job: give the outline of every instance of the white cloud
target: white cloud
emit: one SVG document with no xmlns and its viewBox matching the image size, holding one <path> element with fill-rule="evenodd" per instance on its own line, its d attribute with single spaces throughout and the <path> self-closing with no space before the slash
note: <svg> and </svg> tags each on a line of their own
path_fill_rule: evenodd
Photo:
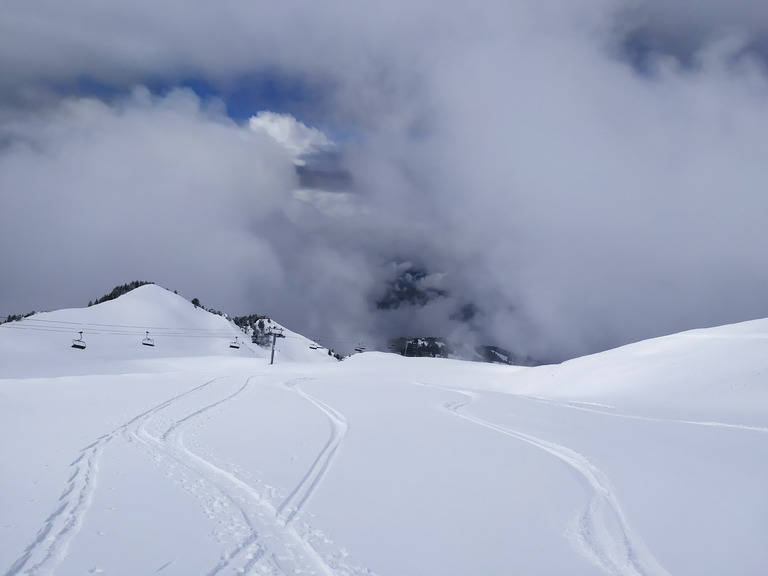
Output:
<svg viewBox="0 0 768 576">
<path fill-rule="evenodd" d="M 301 157 L 327 149 L 333 146 L 333 142 L 321 131 L 307 126 L 289 114 L 282 114 L 266 111 L 261 111 L 254 117 L 250 118 L 249 125 L 254 132 L 265 133 L 293 154 L 296 163 L 303 163 Z"/>
<path fill-rule="evenodd" d="M 45 114 L 21 118 L 1 131 L 8 144 L 0 154 L 0 198 L 4 207 L 0 214 L 0 243 L 18 248 L 0 258 L 0 277 L 15 279 L 13 283 L 3 282 L 0 292 L 4 301 L 28 300 L 53 305 L 68 303 L 59 299 L 69 291 L 81 294 L 120 283 L 120 278 L 153 279 L 172 288 L 200 291 L 199 298 L 240 300 L 245 289 L 237 283 L 250 281 L 256 270 L 266 278 L 279 278 L 283 272 L 265 231 L 291 198 L 296 179 L 290 155 L 268 138 L 257 135 L 206 109 L 190 91 L 176 91 L 158 99 L 139 89 L 130 97 L 111 106 L 89 99 L 70 99 Z"/>
<path fill-rule="evenodd" d="M 17 246 L 0 257 L 0 304 L 17 313 L 39 305 L 58 305 L 47 296 L 54 283 L 70 305 L 75 294 L 136 279 L 151 279 L 185 291 L 232 312 L 266 311 L 293 327 L 348 333 L 455 333 L 512 346 L 522 353 L 569 355 L 675 330 L 768 315 L 768 252 L 767 201 L 768 76 L 760 52 L 751 48 L 765 37 L 768 23 L 749 12 L 747 3 L 708 2 L 695 42 L 689 43 L 688 3 L 638 2 L 633 16 L 609 0 L 574 2 L 489 1 L 479 10 L 462 2 L 314 3 L 218 3 L 215 7 L 141 2 L 126 16 L 123 3 L 105 2 L 97 12 L 89 2 L 18 4 L 0 15 L 0 235 L 3 246 Z M 186 90 L 155 97 L 145 90 L 123 100 L 113 96 L 135 83 L 196 77 L 221 88 L 233 87 L 243 75 L 267 72 L 326 87 L 315 103 L 311 93 L 301 102 L 326 124 L 355 133 L 339 150 L 355 188 L 344 193 L 297 191 L 296 160 L 334 145 L 325 134 L 286 115 L 264 112 L 240 126 Z M 388 265 L 407 261 L 429 272 L 449 294 L 420 309 L 378 314 L 370 299 L 390 277 Z M 648 73 L 640 74 L 613 52 L 617 38 L 641 21 L 647 35 L 686 43 L 691 62 L 681 66 L 674 50 L 648 50 Z M 108 87 L 102 99 L 62 98 L 61 92 L 76 92 L 83 78 Z M 725 43 L 719 22 L 740 24 L 741 44 Z M 451 313 L 470 302 L 478 308 L 469 324 L 450 320 Z"/>
</svg>

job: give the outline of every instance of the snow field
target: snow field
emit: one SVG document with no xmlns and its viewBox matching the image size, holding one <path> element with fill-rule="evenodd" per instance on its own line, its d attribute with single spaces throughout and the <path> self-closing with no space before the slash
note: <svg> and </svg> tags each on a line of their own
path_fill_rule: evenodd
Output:
<svg viewBox="0 0 768 576">
<path fill-rule="evenodd" d="M 554 366 L 529 369 L 368 353 L 335 363 L 313 353 L 302 339 L 286 339 L 280 362 L 271 367 L 263 351 L 234 356 L 225 345 L 230 334 L 172 340 L 152 351 L 116 346 L 126 334 L 102 334 L 104 348 L 55 351 L 59 332 L 0 329 L 0 572 L 6 576 L 54 574 L 170 574 L 480 575 L 683 575 L 764 575 L 768 566 L 768 493 L 765 489 L 768 458 L 768 321 L 758 321 L 657 339 Z M 51 313 L 52 320 L 127 325 L 151 310 L 158 326 L 232 330 L 225 318 L 204 316 L 179 298 L 156 287 L 144 287 L 113 302 L 111 307 Z"/>
</svg>

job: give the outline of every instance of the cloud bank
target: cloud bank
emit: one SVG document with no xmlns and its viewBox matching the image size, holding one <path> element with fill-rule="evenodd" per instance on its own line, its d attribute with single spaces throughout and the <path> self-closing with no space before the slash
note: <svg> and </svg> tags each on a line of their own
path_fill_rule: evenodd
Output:
<svg viewBox="0 0 768 576">
<path fill-rule="evenodd" d="M 389 335 L 437 335 L 508 347 L 518 353 L 557 360 L 660 334 L 768 315 L 768 163 L 768 77 L 765 54 L 768 19 L 749 2 L 708 2 L 693 14 L 683 2 L 487 2 L 482 11 L 457 2 L 393 2 L 378 6 L 348 2 L 234 3 L 195 7 L 174 3 L 133 5 L 47 2 L 2 9 L 0 73 L 0 314 L 81 304 L 120 283 L 145 278 L 232 313 L 266 312 L 293 328 L 345 350 L 361 340 L 380 347 Z M 384 308 L 377 306 L 403 270 L 413 270 L 434 296 Z M 292 113 L 261 110 L 252 79 L 267 77 Z M 254 106 L 250 120 L 231 119 L 232 107 Z M 189 88 L 191 78 L 209 88 L 204 95 Z M 296 99 L 284 86 L 302 86 Z"/>
</svg>

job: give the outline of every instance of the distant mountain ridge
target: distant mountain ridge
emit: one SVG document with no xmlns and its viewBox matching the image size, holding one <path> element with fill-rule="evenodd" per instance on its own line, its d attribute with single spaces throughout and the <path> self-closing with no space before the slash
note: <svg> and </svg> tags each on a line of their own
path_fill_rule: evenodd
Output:
<svg viewBox="0 0 768 576">
<path fill-rule="evenodd" d="M 115 299 L 122 295 L 127 293 L 141 286 L 149 284 L 154 284 L 154 282 L 137 280 L 129 283 L 117 286 L 109 293 L 93 301 L 89 301 L 88 306 L 99 304 Z"/>
<path fill-rule="evenodd" d="M 39 376 L 52 376 L 64 370 L 75 374 L 96 369 L 101 375 L 138 370 L 136 363 L 176 358 L 229 357 L 245 360 L 270 361 L 271 348 L 254 345 L 241 328 L 223 315 L 213 313 L 158 285 L 147 282 L 113 299 L 88 307 L 63 309 L 35 314 L 21 320 L 0 325 L 0 379 L 30 372 L 30 366 L 35 366 Z M 272 329 L 279 329 L 283 333 L 276 346 L 276 361 L 317 362 L 337 362 L 327 349 L 313 348 L 312 341 L 272 321 Z"/>
<path fill-rule="evenodd" d="M 389 351 L 405 356 L 416 357 L 450 358 L 478 362 L 523 366 L 534 366 L 546 363 L 526 356 L 521 356 L 500 346 L 488 345 L 470 345 L 458 342 L 449 342 L 442 337 L 402 337 L 393 339 L 388 342 Z M 174 290 L 172 294 L 198 309 L 223 318 L 241 330 L 245 338 L 241 341 L 248 341 L 263 348 L 271 346 L 271 332 L 273 328 L 285 329 L 266 315 L 260 314 L 232 317 L 219 310 L 205 307 L 198 298 L 185 299 Z M 413 305 L 423 304 L 422 299 L 427 300 L 445 295 L 438 290 L 424 292 L 416 289 L 416 284 L 427 276 L 424 272 L 410 267 L 403 273 L 390 294 L 393 299 L 389 304 L 394 307 L 407 303 Z M 108 293 L 94 300 L 88 302 L 88 309 L 114 301 L 145 286 L 152 286 L 169 293 L 172 292 L 151 281 L 135 280 L 128 283 L 116 286 Z M 305 338 L 311 351 L 321 349 L 334 358 L 343 358 L 333 350 L 325 348 Z M 25 314 L 9 315 L 4 322 L 17 322 L 35 315 L 35 311 Z"/>
<path fill-rule="evenodd" d="M 402 337 L 389 340 L 388 346 L 391 351 L 404 356 L 415 357 L 447 358 L 479 362 L 521 366 L 537 366 L 546 363 L 527 356 L 520 356 L 499 346 L 487 345 L 471 345 L 460 343 L 451 343 L 439 337 L 415 337 L 411 338 Z"/>
</svg>

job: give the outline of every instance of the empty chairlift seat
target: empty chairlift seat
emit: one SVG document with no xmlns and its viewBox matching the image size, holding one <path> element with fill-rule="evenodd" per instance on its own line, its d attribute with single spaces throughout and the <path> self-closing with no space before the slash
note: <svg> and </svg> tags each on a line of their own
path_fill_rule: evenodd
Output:
<svg viewBox="0 0 768 576">
<path fill-rule="evenodd" d="M 81 350 L 86 348 L 86 344 L 82 337 L 83 332 L 79 330 L 79 337 L 75 339 L 73 339 L 71 347 L 77 349 L 81 349 Z"/>
</svg>

